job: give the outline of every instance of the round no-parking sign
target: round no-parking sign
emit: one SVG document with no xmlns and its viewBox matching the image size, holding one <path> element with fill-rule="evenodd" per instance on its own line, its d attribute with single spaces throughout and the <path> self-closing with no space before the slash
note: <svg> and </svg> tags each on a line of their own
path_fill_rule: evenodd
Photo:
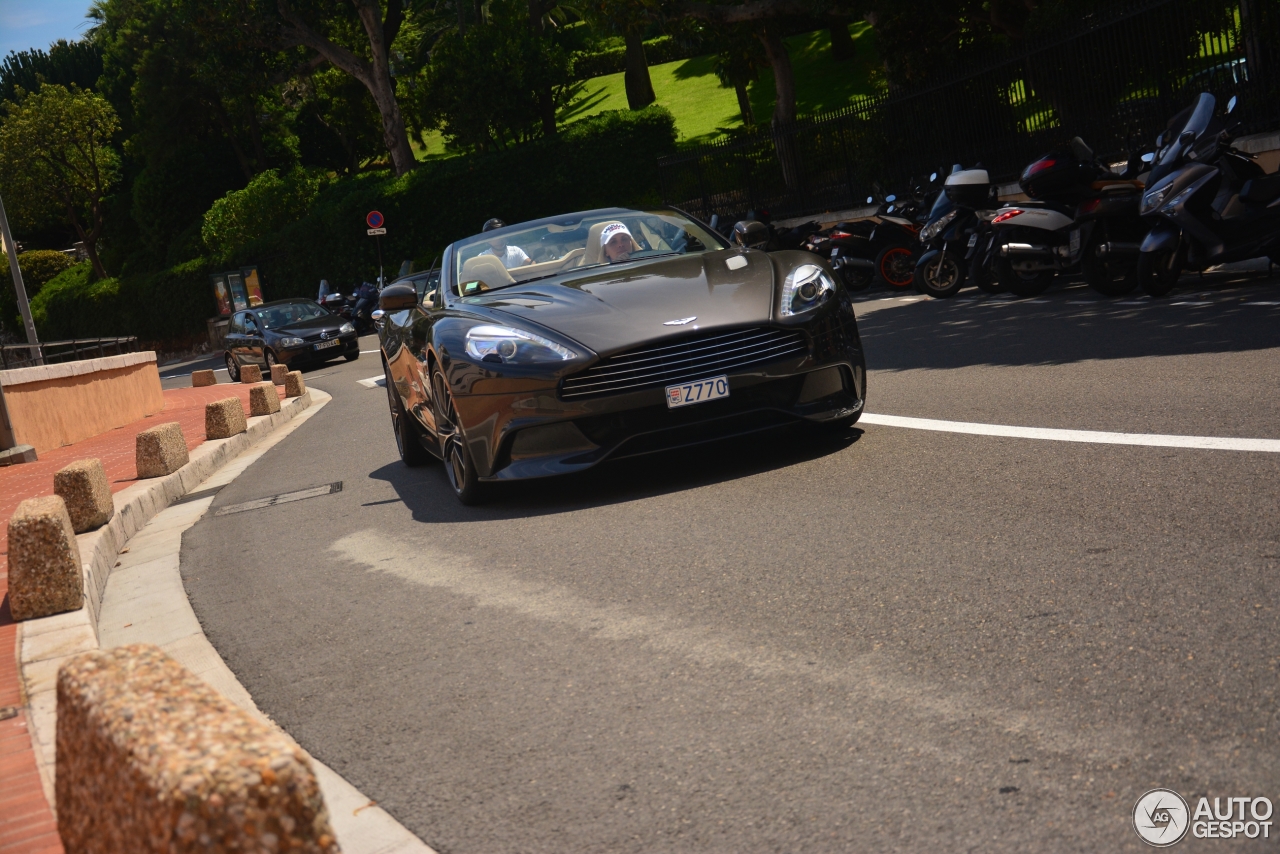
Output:
<svg viewBox="0 0 1280 854">
<path fill-rule="evenodd" d="M 369 228 L 375 229 L 383 227 L 385 221 L 383 215 L 377 211 L 372 211 L 366 216 L 366 221 Z"/>
</svg>

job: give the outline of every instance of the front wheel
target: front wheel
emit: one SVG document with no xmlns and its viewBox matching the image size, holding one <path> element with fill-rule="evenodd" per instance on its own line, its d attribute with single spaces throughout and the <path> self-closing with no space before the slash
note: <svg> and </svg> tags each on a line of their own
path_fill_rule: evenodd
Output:
<svg viewBox="0 0 1280 854">
<path fill-rule="evenodd" d="M 1182 270 L 1182 258 L 1179 249 L 1165 249 L 1152 252 L 1144 252 L 1139 255 L 1137 266 L 1137 278 L 1144 292 L 1155 298 L 1166 296 L 1177 284 Z"/>
<path fill-rule="evenodd" d="M 952 297 L 962 288 L 965 280 L 966 268 L 954 254 L 944 251 L 937 251 L 926 254 L 915 267 L 913 279 L 917 291 L 925 295 L 940 299 Z"/>
<path fill-rule="evenodd" d="M 358 359 L 360 354 L 358 350 L 357 350 L 343 354 L 346 361 L 350 362 L 354 361 Z"/>
<path fill-rule="evenodd" d="M 970 282 L 976 286 L 982 292 L 990 294 L 999 293 L 1002 289 L 991 268 L 990 260 L 985 252 L 976 252 L 970 260 L 968 277 Z"/>
<path fill-rule="evenodd" d="M 873 278 L 872 274 L 868 271 L 849 266 L 842 266 L 839 271 L 846 290 L 853 292 L 865 290 L 872 284 Z"/>
<path fill-rule="evenodd" d="M 471 506 L 482 503 L 487 497 L 486 485 L 479 482 L 478 474 L 461 428 L 449 384 L 438 366 L 432 368 L 431 385 L 437 433 L 447 476 L 457 499 L 464 505 Z"/>
<path fill-rule="evenodd" d="M 904 289 L 912 286 L 915 266 L 912 257 L 912 252 L 910 248 L 903 246 L 889 246 L 879 252 L 875 263 L 876 277 L 887 286 L 893 289 Z"/>
<path fill-rule="evenodd" d="M 1132 257 L 1111 260 L 1096 256 L 1097 246 L 1087 248 L 1081 260 L 1082 272 L 1090 287 L 1099 293 L 1108 296 L 1119 296 L 1129 293 L 1138 286 L 1138 280 L 1135 274 L 1135 264 Z"/>
<path fill-rule="evenodd" d="M 1053 270 L 1025 271 L 1015 270 L 1007 259 L 997 257 L 992 264 L 995 275 L 1002 289 L 1021 297 L 1033 297 L 1044 293 L 1052 284 L 1055 274 Z"/>
</svg>

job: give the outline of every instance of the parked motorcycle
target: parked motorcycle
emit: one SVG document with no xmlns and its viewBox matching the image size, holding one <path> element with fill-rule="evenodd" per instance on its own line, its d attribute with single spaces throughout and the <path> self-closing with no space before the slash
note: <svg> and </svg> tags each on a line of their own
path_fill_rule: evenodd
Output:
<svg viewBox="0 0 1280 854">
<path fill-rule="evenodd" d="M 976 244 L 980 210 L 991 207 L 995 202 L 995 191 L 985 168 L 965 170 L 957 163 L 944 181 L 943 191 L 938 194 L 919 236 L 922 251 L 916 263 L 913 279 L 916 288 L 920 293 L 937 298 L 951 298 L 964 286 L 969 269 L 967 253 Z"/>
<path fill-rule="evenodd" d="M 1055 276 L 1081 267 L 1091 286 L 1105 294 L 1118 296 L 1137 285 L 1133 270 L 1144 226 L 1137 212 L 1143 184 L 1137 177 L 1142 162 L 1133 159 L 1119 175 L 1097 161 L 1092 150 L 1077 136 L 1068 145 L 1057 148 L 1025 167 L 1019 184 L 1031 201 L 1012 203 L 1001 208 L 991 222 L 989 264 L 1001 288 L 1021 296 L 1039 295 L 1050 286 Z"/>
<path fill-rule="evenodd" d="M 927 217 L 928 205 L 925 187 L 915 185 L 904 199 L 890 193 L 884 197 L 876 211 L 874 224 L 870 226 L 850 224 L 840 231 L 842 244 L 836 257 L 840 260 L 840 268 L 856 270 L 860 274 L 866 271 L 868 262 L 873 280 L 895 290 L 911 287 L 915 268 L 915 253 L 918 247 L 918 234 Z M 868 196 L 867 204 L 875 204 L 876 196 Z"/>
<path fill-rule="evenodd" d="M 875 224 L 868 219 L 852 222 L 841 222 L 810 235 L 801 248 L 829 258 L 832 267 L 841 277 L 847 289 L 853 291 L 864 290 L 872 284 L 875 268 L 874 254 L 868 247 Z"/>
<path fill-rule="evenodd" d="M 1229 147 L 1240 124 L 1228 118 L 1235 108 L 1237 99 L 1232 96 L 1222 117 L 1217 115 L 1215 97 L 1206 93 L 1199 96 L 1184 123 L 1176 119 L 1158 141 L 1158 150 L 1141 204 L 1141 213 L 1153 225 L 1141 244 L 1136 275 L 1143 289 L 1154 298 L 1166 295 L 1175 287 L 1183 269 L 1202 269 L 1212 265 L 1261 257 L 1280 262 L 1280 173 L 1265 174 L 1252 155 Z"/>
</svg>

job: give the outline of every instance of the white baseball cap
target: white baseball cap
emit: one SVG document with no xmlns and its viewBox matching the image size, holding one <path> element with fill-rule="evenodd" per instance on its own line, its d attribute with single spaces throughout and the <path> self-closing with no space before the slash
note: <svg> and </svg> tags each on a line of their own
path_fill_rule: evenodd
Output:
<svg viewBox="0 0 1280 854">
<path fill-rule="evenodd" d="M 634 239 L 626 226 L 620 222 L 612 222 L 605 226 L 600 235 L 600 244 L 603 248 L 612 237 L 618 234 L 624 234 L 634 242 Z"/>
</svg>

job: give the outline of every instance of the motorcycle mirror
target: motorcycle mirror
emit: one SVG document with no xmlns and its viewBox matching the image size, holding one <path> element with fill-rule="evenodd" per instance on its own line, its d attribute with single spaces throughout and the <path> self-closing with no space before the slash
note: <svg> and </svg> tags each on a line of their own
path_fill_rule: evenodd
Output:
<svg viewBox="0 0 1280 854">
<path fill-rule="evenodd" d="M 1196 136 L 1195 132 L 1189 130 L 1183 132 L 1179 137 L 1179 142 L 1182 144 L 1187 144 L 1193 142 Z"/>
<path fill-rule="evenodd" d="M 938 177 L 938 173 L 936 171 L 930 174 L 929 183 L 934 183 Z"/>
<path fill-rule="evenodd" d="M 1155 154 L 1152 152 L 1148 152 L 1141 155 L 1142 162 L 1147 163 L 1152 163 L 1155 158 Z"/>
<path fill-rule="evenodd" d="M 1228 115 L 1232 113 L 1237 105 L 1238 101 L 1237 96 L 1233 95 L 1229 100 L 1226 109 L 1226 114 Z"/>
<path fill-rule="evenodd" d="M 866 200 L 867 205 L 868 204 L 873 204 L 874 202 L 874 197 L 872 196 L 868 196 Z"/>
<path fill-rule="evenodd" d="M 891 194 L 885 197 L 885 202 L 894 202 L 896 199 L 896 195 Z"/>
<path fill-rule="evenodd" d="M 765 249 L 768 244 L 770 235 L 767 226 L 759 221 L 751 220 L 737 222 L 733 227 L 732 242 L 742 248 L 747 249 Z"/>
</svg>

